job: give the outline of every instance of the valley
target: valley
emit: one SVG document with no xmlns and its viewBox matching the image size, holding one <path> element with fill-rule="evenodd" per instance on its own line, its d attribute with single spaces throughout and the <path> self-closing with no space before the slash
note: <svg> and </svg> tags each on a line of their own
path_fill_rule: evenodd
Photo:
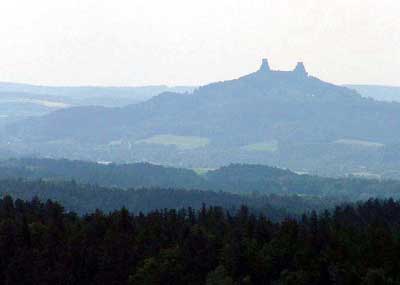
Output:
<svg viewBox="0 0 400 285">
<path fill-rule="evenodd" d="M 293 71 L 277 71 L 270 68 L 266 59 L 258 70 L 237 79 L 209 84 L 195 89 L 190 93 L 182 94 L 160 88 L 111 89 L 126 98 L 128 93 L 138 94 L 142 91 L 149 95 L 155 89 L 161 94 L 138 103 L 114 107 L 108 105 L 65 108 L 49 113 L 47 109 L 29 119 L 3 122 L 1 127 L 0 148 L 19 157 L 39 156 L 43 157 L 126 163 L 146 161 L 158 164 L 190 168 L 215 168 L 232 163 L 266 164 L 312 174 L 336 177 L 364 173 L 376 177 L 400 179 L 400 163 L 395 159 L 400 151 L 400 141 L 395 134 L 400 127 L 400 104 L 377 101 L 363 97 L 354 90 L 324 82 L 308 74 L 300 62 Z M 83 93 L 105 92 L 110 89 L 73 89 L 28 87 L 30 91 L 51 92 L 60 97 L 68 93 L 77 96 Z"/>
</svg>

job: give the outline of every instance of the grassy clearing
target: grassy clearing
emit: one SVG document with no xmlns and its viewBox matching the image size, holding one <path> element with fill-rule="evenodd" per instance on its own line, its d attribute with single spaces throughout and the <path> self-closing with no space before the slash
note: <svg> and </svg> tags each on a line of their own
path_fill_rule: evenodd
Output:
<svg viewBox="0 0 400 285">
<path fill-rule="evenodd" d="M 215 168 L 193 168 L 192 170 L 196 172 L 199 175 L 205 175 L 207 172 L 215 170 Z"/>
<path fill-rule="evenodd" d="M 180 149 L 185 150 L 194 149 L 207 146 L 209 144 L 209 140 L 208 138 L 189 136 L 179 136 L 167 134 L 163 135 L 158 135 L 150 137 L 146 139 L 139 140 L 134 143 L 138 143 L 154 144 L 163 145 L 173 145 Z"/>
<path fill-rule="evenodd" d="M 374 179 L 381 179 L 381 175 L 373 173 L 367 172 L 355 172 L 351 174 L 353 175 L 353 176 L 365 178 Z"/>
<path fill-rule="evenodd" d="M 248 151 L 267 152 L 274 152 L 278 150 L 278 145 L 277 141 L 271 141 L 269 142 L 263 142 L 246 145 L 242 147 L 242 149 Z"/>
<path fill-rule="evenodd" d="M 384 145 L 385 144 L 374 142 L 361 140 L 351 139 L 340 139 L 333 142 L 337 144 L 342 144 L 355 145 L 369 147 L 383 147 Z"/>
</svg>

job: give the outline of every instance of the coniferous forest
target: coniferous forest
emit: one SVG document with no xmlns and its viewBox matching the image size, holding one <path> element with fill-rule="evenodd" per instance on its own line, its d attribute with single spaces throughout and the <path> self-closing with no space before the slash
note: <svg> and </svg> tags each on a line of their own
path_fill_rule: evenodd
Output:
<svg viewBox="0 0 400 285">
<path fill-rule="evenodd" d="M 133 214 L 124 208 L 107 214 L 99 211 L 82 216 L 66 211 L 60 204 L 50 201 L 42 202 L 36 198 L 28 202 L 6 196 L 0 202 L 0 278 L 3 284 L 398 284 L 400 280 L 400 203 L 392 200 L 370 200 L 363 203 L 337 207 L 331 211 L 312 212 L 297 219 L 285 219 L 280 222 L 273 222 L 265 215 L 252 213 L 246 206 L 232 213 L 219 207 L 208 207 L 204 205 L 198 211 L 191 208 L 176 210 L 163 210 Z"/>
<path fill-rule="evenodd" d="M 328 178 L 296 174 L 287 170 L 257 165 L 233 165 L 199 175 L 189 170 L 164 167 L 147 164 L 102 166 L 98 164 L 75 161 L 39 160 L 3 160 L 0 184 L 0 256 L 0 280 L 6 284 L 400 284 L 400 202 L 395 199 L 400 190 L 398 181 L 351 178 Z"/>
</svg>

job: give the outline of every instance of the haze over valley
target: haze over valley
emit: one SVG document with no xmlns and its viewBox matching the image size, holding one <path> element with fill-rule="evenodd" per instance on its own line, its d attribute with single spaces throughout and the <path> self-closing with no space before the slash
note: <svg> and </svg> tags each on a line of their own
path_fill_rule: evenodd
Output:
<svg viewBox="0 0 400 285">
<path fill-rule="evenodd" d="M 325 82 L 308 74 L 303 63 L 299 63 L 292 71 L 275 71 L 270 68 L 268 60 L 264 59 L 259 69 L 254 72 L 236 79 L 213 83 L 198 87 L 140 87 L 136 88 L 76 87 L 63 88 L 30 86 L 7 84 L 2 88 L 20 98 L 19 107 L 25 115 L 13 120 L 3 118 L 1 150 L 9 156 L 22 157 L 31 156 L 125 163 L 145 161 L 153 163 L 181 167 L 211 169 L 234 163 L 266 164 L 305 173 L 336 177 L 350 175 L 398 179 L 400 171 L 398 162 L 399 144 L 396 130 L 400 128 L 400 104 L 383 98 L 387 88 L 393 98 L 396 88 L 351 86 L 343 87 Z M 371 97 L 372 90 L 382 90 L 375 99 Z M 85 100 L 92 102 L 86 107 Z M 8 101 L 7 110 L 13 102 Z M 12 93 L 17 91 L 33 93 Z"/>
<path fill-rule="evenodd" d="M 0 284 L 120 285 L 285 285 L 400 284 L 400 78 L 398 74 L 400 63 L 400 0 L 286 0 L 276 1 L 208 0 L 198 1 L 60 0 L 56 1 L 2 0 L 0 7 L 0 210 Z"/>
</svg>

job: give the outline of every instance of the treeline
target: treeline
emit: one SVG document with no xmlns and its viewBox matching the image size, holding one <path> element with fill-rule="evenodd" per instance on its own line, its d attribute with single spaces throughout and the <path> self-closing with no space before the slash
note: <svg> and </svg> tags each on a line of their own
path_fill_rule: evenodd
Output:
<svg viewBox="0 0 400 285">
<path fill-rule="evenodd" d="M 47 159 L 27 158 L 25 159 L 12 159 L 0 161 L 0 178 L 20 178 L 62 180 L 75 180 L 84 183 L 96 184 L 108 187 L 130 188 L 151 187 L 199 189 L 205 187 L 205 181 L 192 170 L 160 166 L 147 163 L 121 164 L 109 164 L 107 165 L 93 162 L 77 161 L 62 159 L 58 160 L 54 159 Z"/>
<path fill-rule="evenodd" d="M 213 187 L 217 189 L 221 189 L 238 193 L 250 193 L 254 192 L 265 193 L 290 194 L 310 195 L 330 197 L 345 197 L 352 200 L 365 200 L 376 197 L 385 198 L 400 198 L 400 181 L 396 180 L 385 180 L 351 177 L 333 178 L 310 175 L 300 175 L 291 171 L 262 165 L 237 164 L 233 164 L 207 173 L 207 180 L 212 182 Z"/>
<path fill-rule="evenodd" d="M 153 165 L 148 163 L 124 164 L 115 164 L 103 165 L 91 162 L 43 159 L 0 160 L 0 178 L 16 178 L 56 180 L 75 180 L 82 183 L 96 184 L 107 187 L 130 188 L 152 187 L 209 190 L 242 193 L 279 194 L 283 195 L 294 194 L 320 196 L 330 196 L 343 197 L 354 200 L 367 199 L 371 197 L 387 198 L 391 197 L 400 198 L 400 181 L 392 180 L 382 180 L 364 179 L 352 177 L 342 178 L 330 178 L 307 175 L 299 175 L 288 170 L 259 165 L 234 164 L 207 172 L 203 175 L 199 175 L 191 170 Z"/>
<path fill-rule="evenodd" d="M 67 210 L 82 214 L 88 213 L 99 209 L 105 212 L 110 212 L 125 207 L 133 213 L 146 212 L 163 208 L 176 209 L 189 207 L 200 209 L 203 203 L 214 206 L 220 206 L 233 211 L 242 205 L 246 205 L 256 212 L 263 213 L 273 220 L 281 220 L 288 216 L 297 216 L 312 209 L 321 210 L 334 207 L 335 204 L 343 201 L 338 199 L 325 199 L 317 197 L 301 197 L 296 195 L 286 196 L 272 194 L 268 195 L 241 195 L 232 193 L 197 190 L 190 190 L 167 188 L 150 188 L 130 189 L 108 188 L 91 184 L 80 184 L 74 181 L 50 181 L 40 180 L 28 181 L 21 179 L 0 180 L 0 196 L 6 195 L 25 200 L 30 200 L 37 197 L 43 200 L 50 199 L 61 203 Z"/>
<path fill-rule="evenodd" d="M 133 214 L 125 209 L 106 214 L 99 211 L 80 217 L 73 213 L 66 213 L 60 204 L 49 201 L 42 203 L 37 199 L 27 202 L 6 196 L 0 202 L 0 280 L 5 284 L 224 284 L 394 284 L 400 283 L 400 203 L 392 200 L 371 200 L 355 206 L 336 207 L 333 211 L 320 214 L 312 213 L 299 220 L 287 219 L 279 223 L 272 222 L 262 215 L 254 215 L 245 207 L 241 207 L 235 214 L 218 207 L 203 207 L 197 211 L 190 209 L 153 211 L 147 214 Z"/>
</svg>

